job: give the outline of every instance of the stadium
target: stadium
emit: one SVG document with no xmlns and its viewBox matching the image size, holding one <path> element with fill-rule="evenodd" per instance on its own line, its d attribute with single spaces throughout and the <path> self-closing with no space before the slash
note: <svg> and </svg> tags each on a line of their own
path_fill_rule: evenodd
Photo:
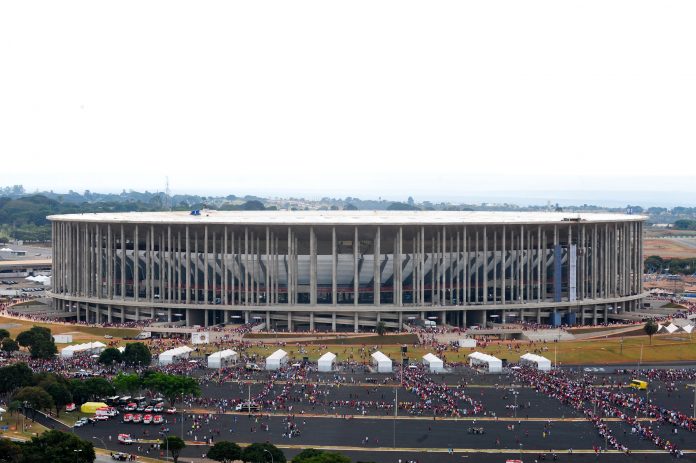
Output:
<svg viewBox="0 0 696 463">
<path fill-rule="evenodd" d="M 204 326 L 233 323 L 263 323 L 270 329 L 296 331 L 347 331 L 372 330 L 381 320 L 387 328 L 400 328 L 405 323 L 445 324 L 456 327 L 486 327 L 514 321 L 549 325 L 602 323 L 623 312 L 637 310 L 642 305 L 642 216 L 615 214 L 528 213 L 512 212 L 259 211 L 251 212 L 201 210 L 182 212 L 76 214 L 51 216 L 53 243 L 53 306 L 78 322 L 123 323 L 148 319 L 184 326 Z"/>
</svg>

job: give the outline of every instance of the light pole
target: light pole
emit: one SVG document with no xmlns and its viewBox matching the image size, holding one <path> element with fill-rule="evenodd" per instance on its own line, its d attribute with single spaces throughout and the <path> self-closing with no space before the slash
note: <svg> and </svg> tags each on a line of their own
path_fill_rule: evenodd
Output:
<svg viewBox="0 0 696 463">
<path fill-rule="evenodd" d="M 272 454 L 269 450 L 265 449 L 263 449 L 264 452 L 269 454 L 271 458 L 271 463 L 274 463 L 274 459 Z"/>
<path fill-rule="evenodd" d="M 690 384 L 686 386 L 694 389 L 694 401 L 693 405 L 692 414 L 693 418 L 696 419 L 696 384 Z"/>
<path fill-rule="evenodd" d="M 78 456 L 80 452 L 81 454 L 82 450 L 80 449 L 75 449 L 73 450 L 75 454 L 75 462 L 77 463 L 78 461 Z"/>
<path fill-rule="evenodd" d="M 165 460 L 168 460 L 168 442 L 169 444 L 168 435 L 164 432 L 160 431 L 159 433 L 163 438 L 165 441 L 166 447 Z"/>
<path fill-rule="evenodd" d="M 110 451 L 109 450 L 104 440 L 98 437 L 94 436 L 92 436 L 92 439 L 98 440 L 103 444 L 105 449 L 108 451 Z"/>
<path fill-rule="evenodd" d="M 514 399 L 514 418 L 517 418 L 517 397 L 519 393 L 519 392 L 513 389 L 511 389 Z"/>
</svg>

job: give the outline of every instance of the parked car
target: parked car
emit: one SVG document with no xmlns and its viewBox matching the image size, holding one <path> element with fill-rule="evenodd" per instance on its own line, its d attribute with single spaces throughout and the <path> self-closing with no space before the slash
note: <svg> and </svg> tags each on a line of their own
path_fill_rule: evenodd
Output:
<svg viewBox="0 0 696 463">
<path fill-rule="evenodd" d="M 74 425 L 75 427 L 79 427 L 83 426 L 88 423 L 88 419 L 86 418 L 81 418 L 77 420 Z"/>
<path fill-rule="evenodd" d="M 166 410 L 166 413 L 171 414 L 173 414 L 177 412 L 177 411 L 176 407 L 171 407 Z"/>
<path fill-rule="evenodd" d="M 154 424 L 158 425 L 163 423 L 164 419 L 163 419 L 162 415 L 155 415 L 153 418 L 153 424 Z"/>
<path fill-rule="evenodd" d="M 133 418 L 133 414 L 129 413 L 126 413 L 123 417 L 123 422 L 125 423 L 132 422 Z"/>
<path fill-rule="evenodd" d="M 235 406 L 235 410 L 238 411 L 242 411 L 255 412 L 260 410 L 260 406 L 258 404 L 251 402 L 245 402 L 238 404 Z"/>
<path fill-rule="evenodd" d="M 162 403 L 157 403 L 153 408 L 153 412 L 157 413 L 161 413 L 164 409 L 164 404 Z"/>
<path fill-rule="evenodd" d="M 76 410 L 77 408 L 75 404 L 73 403 L 69 403 L 71 404 L 67 404 L 65 410 L 67 412 L 72 412 Z"/>
<path fill-rule="evenodd" d="M 153 416 L 150 414 L 145 414 L 143 418 L 143 424 L 151 424 L 153 419 Z"/>
<path fill-rule="evenodd" d="M 135 423 L 141 423 L 143 419 L 143 418 L 142 414 L 135 414 L 133 417 L 132 422 Z"/>
<path fill-rule="evenodd" d="M 130 435 L 131 434 L 119 434 L 117 439 L 119 443 L 123 444 L 128 445 L 132 444 L 134 442 Z"/>
</svg>

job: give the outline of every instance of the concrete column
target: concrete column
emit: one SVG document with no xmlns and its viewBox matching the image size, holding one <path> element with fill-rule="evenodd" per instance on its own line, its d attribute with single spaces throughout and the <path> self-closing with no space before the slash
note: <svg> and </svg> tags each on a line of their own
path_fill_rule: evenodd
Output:
<svg viewBox="0 0 696 463">
<path fill-rule="evenodd" d="M 335 305 L 337 304 L 337 245 L 336 230 L 335 225 L 332 229 L 332 304 Z"/>
<path fill-rule="evenodd" d="M 135 310 L 135 316 L 136 320 L 140 321 L 140 307 L 136 307 Z"/>
<path fill-rule="evenodd" d="M 536 309 L 536 323 L 539 324 L 541 323 L 541 309 Z"/>
<path fill-rule="evenodd" d="M 380 306 L 381 278 L 381 243 L 380 228 L 378 225 L 376 232 L 374 243 L 374 274 L 373 278 L 374 288 L 373 293 L 374 291 L 374 302 L 375 306 Z"/>
<path fill-rule="evenodd" d="M 403 312 L 399 311 L 398 314 L 398 321 L 399 329 L 400 331 L 403 327 Z"/>
<path fill-rule="evenodd" d="M 185 231 L 185 266 L 186 278 L 185 276 L 186 295 L 185 300 L 186 304 L 190 304 L 191 300 L 191 274 L 190 267 L 191 263 L 190 232 L 189 227 L 187 224 Z M 187 312 L 187 326 L 189 326 L 190 318 L 190 314 L 191 313 Z"/>
<path fill-rule="evenodd" d="M 249 310 L 245 310 L 244 313 L 244 323 L 246 324 L 250 323 L 250 312 Z"/>
<path fill-rule="evenodd" d="M 317 252 L 316 237 L 314 227 L 310 227 L 310 305 L 315 306 L 317 303 Z"/>
<path fill-rule="evenodd" d="M 468 325 L 467 317 L 468 311 L 469 310 L 463 310 L 461 311 L 462 319 L 462 327 L 466 328 Z"/>
<path fill-rule="evenodd" d="M 593 307 L 593 325 L 597 325 L 598 323 L 598 314 L 597 307 L 595 304 Z"/>
<path fill-rule="evenodd" d="M 443 310 L 441 312 L 441 324 L 444 325 L 446 324 L 446 312 L 447 311 Z"/>
<path fill-rule="evenodd" d="M 488 245 L 487 228 L 485 225 L 483 228 L 483 276 L 482 280 L 483 284 L 483 292 L 482 301 L 486 304 L 488 301 L 488 253 Z"/>
<path fill-rule="evenodd" d="M 265 324 L 266 322 L 266 329 L 268 332 L 271 328 L 271 320 L 270 311 L 266 311 L 265 317 L 266 319 Z"/>
<path fill-rule="evenodd" d="M 292 312 L 288 312 L 288 331 L 292 331 L 293 330 L 292 321 Z"/>
<path fill-rule="evenodd" d="M 332 315 L 332 326 L 331 328 L 332 332 L 336 332 L 336 319 L 337 317 L 336 312 L 333 312 Z"/>
<path fill-rule="evenodd" d="M 171 323 L 173 320 L 173 312 L 172 308 L 168 308 L 167 311 L 167 322 Z"/>
<path fill-rule="evenodd" d="M 109 305 L 107 307 L 107 321 L 108 323 L 112 323 L 112 307 L 113 306 Z"/>
<path fill-rule="evenodd" d="M 358 333 L 359 329 L 359 317 L 358 312 L 355 312 L 354 315 L 354 332 L 357 333 Z"/>
<path fill-rule="evenodd" d="M 358 306 L 359 298 L 359 268 L 358 264 L 359 248 L 359 242 L 358 227 L 356 226 L 354 230 L 354 262 L 353 266 L 354 278 L 353 289 L 354 305 Z M 356 315 L 356 333 L 357 331 L 357 313 Z"/>
<path fill-rule="evenodd" d="M 487 326 L 488 317 L 487 314 L 487 310 L 484 309 L 482 312 L 482 318 L 483 322 L 482 325 L 485 329 Z"/>
<path fill-rule="evenodd" d="M 208 243 L 209 239 L 208 230 L 208 225 L 204 225 L 204 244 L 203 248 L 204 256 L 204 295 L 203 300 L 204 304 L 208 304 L 210 302 L 209 299 L 209 252 Z M 207 309 L 206 312 L 206 324 L 208 319 L 207 314 Z"/>
<path fill-rule="evenodd" d="M 608 307 L 605 303 L 603 310 L 604 314 L 604 322 L 605 324 L 608 323 Z"/>
<path fill-rule="evenodd" d="M 314 331 L 315 329 L 314 312 L 310 312 L 310 331 Z"/>
</svg>

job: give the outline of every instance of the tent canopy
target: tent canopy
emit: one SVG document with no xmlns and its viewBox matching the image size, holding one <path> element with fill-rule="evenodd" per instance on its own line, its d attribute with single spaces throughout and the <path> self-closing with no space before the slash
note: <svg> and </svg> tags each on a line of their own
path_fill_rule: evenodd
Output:
<svg viewBox="0 0 696 463">
<path fill-rule="evenodd" d="M 440 372 L 444 370 L 444 362 L 438 357 L 431 353 L 427 353 L 427 354 L 423 356 L 423 363 L 428 366 L 431 372 Z"/>
<path fill-rule="evenodd" d="M 219 368 L 225 365 L 229 362 L 233 362 L 237 360 L 238 356 L 237 352 L 231 349 L 224 349 L 226 350 L 219 351 L 212 354 L 208 357 L 208 368 Z"/>
<path fill-rule="evenodd" d="M 181 346 L 176 348 L 165 351 L 159 354 L 159 363 L 163 364 L 167 364 L 172 363 L 180 358 L 188 358 L 189 353 L 194 350 L 187 346 Z"/>
<path fill-rule="evenodd" d="M 470 365 L 481 365 L 483 364 L 487 365 L 488 371 L 491 373 L 497 373 L 502 372 L 502 361 L 495 357 L 484 353 L 478 352 L 473 352 L 467 356 L 470 362 Z"/>
<path fill-rule="evenodd" d="M 336 355 L 330 352 L 327 352 L 321 356 L 318 360 L 318 370 L 324 372 L 331 371 L 333 368 L 335 363 Z"/>
<path fill-rule="evenodd" d="M 392 371 L 392 360 L 380 351 L 375 351 L 371 356 L 373 360 L 373 364 L 377 365 L 377 371 L 381 373 L 388 373 Z"/>
<path fill-rule="evenodd" d="M 66 358 L 72 357 L 74 354 L 82 352 L 90 352 L 95 353 L 103 351 L 106 345 L 100 342 L 91 342 L 87 343 L 72 345 L 61 349 L 61 357 Z"/>
<path fill-rule="evenodd" d="M 279 349 L 266 358 L 266 370 L 276 370 L 280 368 L 283 364 L 287 363 L 288 359 L 288 353 L 281 349 Z"/>
<path fill-rule="evenodd" d="M 521 363 L 532 363 L 536 365 L 537 369 L 544 371 L 549 371 L 551 368 L 551 361 L 545 357 L 541 356 L 531 353 L 526 353 L 520 357 Z"/>
</svg>

